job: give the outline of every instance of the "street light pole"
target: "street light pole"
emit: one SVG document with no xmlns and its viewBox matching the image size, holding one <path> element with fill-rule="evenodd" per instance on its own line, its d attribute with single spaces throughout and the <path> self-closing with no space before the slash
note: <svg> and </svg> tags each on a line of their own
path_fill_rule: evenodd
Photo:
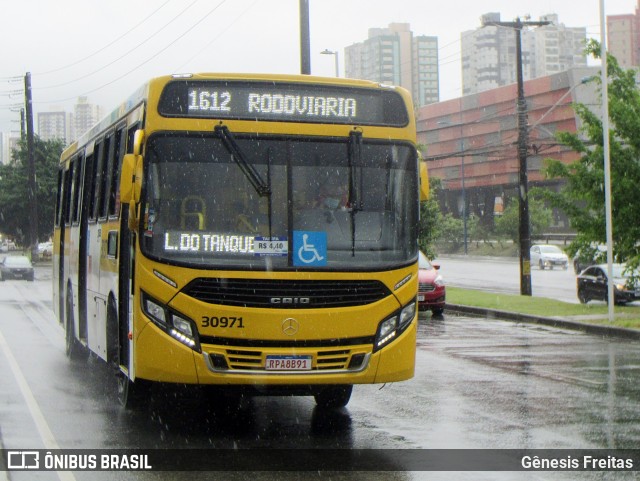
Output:
<svg viewBox="0 0 640 481">
<path fill-rule="evenodd" d="M 300 42 L 301 68 L 301 74 L 306 75 L 311 75 L 310 45 L 310 37 L 309 14 L 309 4 L 308 0 L 299 0 Z"/>
<path fill-rule="evenodd" d="M 339 70 L 339 55 L 338 51 L 332 51 L 328 49 L 323 50 L 325 51 L 320 52 L 321 54 L 330 55 L 334 55 L 335 59 L 335 75 L 336 77 L 340 77 Z"/>
</svg>

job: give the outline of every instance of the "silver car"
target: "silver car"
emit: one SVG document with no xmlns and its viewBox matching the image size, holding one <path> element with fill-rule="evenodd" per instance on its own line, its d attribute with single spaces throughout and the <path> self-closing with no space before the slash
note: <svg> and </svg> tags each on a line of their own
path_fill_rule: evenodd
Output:
<svg viewBox="0 0 640 481">
<path fill-rule="evenodd" d="M 530 250 L 530 257 L 531 265 L 538 265 L 541 270 L 548 268 L 551 269 L 555 266 L 561 267 L 566 270 L 569 264 L 568 256 L 558 247 L 554 245 L 542 244 L 537 245 L 533 245 Z"/>
</svg>

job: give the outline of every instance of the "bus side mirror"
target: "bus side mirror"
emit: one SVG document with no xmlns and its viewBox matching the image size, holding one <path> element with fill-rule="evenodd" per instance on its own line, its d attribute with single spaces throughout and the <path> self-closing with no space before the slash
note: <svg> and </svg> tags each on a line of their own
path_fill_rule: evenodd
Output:
<svg viewBox="0 0 640 481">
<path fill-rule="evenodd" d="M 419 165 L 420 197 L 420 201 L 424 201 L 428 200 L 429 196 L 429 181 L 427 169 L 426 162 L 420 160 Z"/>
<path fill-rule="evenodd" d="M 135 231 L 137 228 L 138 220 L 136 210 L 136 204 L 140 201 L 143 171 L 142 166 L 142 156 L 134 154 L 125 154 L 122 166 L 120 186 L 120 198 L 122 203 L 129 205 L 129 210 L 128 223 L 130 230 Z"/>
<path fill-rule="evenodd" d="M 136 204 L 140 199 L 142 181 L 142 156 L 134 154 L 126 154 L 123 159 L 120 186 L 120 199 L 122 203 Z"/>
</svg>

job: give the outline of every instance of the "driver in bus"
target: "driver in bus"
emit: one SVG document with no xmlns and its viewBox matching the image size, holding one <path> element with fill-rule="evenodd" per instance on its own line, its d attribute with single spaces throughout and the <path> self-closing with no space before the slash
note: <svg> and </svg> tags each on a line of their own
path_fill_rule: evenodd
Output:
<svg viewBox="0 0 640 481">
<path fill-rule="evenodd" d="M 337 178 L 334 179 L 328 178 L 319 189 L 319 194 L 313 206 L 317 208 L 322 208 L 333 211 L 334 210 L 346 210 L 348 202 L 348 190 L 346 184 L 341 183 Z"/>
</svg>

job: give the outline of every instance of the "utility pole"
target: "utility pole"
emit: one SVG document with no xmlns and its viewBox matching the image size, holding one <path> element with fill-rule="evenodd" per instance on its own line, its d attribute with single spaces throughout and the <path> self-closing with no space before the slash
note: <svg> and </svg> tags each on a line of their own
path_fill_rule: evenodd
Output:
<svg viewBox="0 0 640 481">
<path fill-rule="evenodd" d="M 37 237 L 38 217 L 35 164 L 34 141 L 34 132 L 32 102 L 31 75 L 28 71 L 25 76 L 25 104 L 26 126 L 28 169 L 28 183 L 27 187 L 29 204 L 30 219 L 29 240 L 29 244 L 33 260 L 37 254 Z"/>
<path fill-rule="evenodd" d="M 25 110 L 26 109 L 22 108 L 20 110 L 20 114 L 21 118 L 20 125 L 21 131 L 20 129 L 21 136 L 20 134 L 21 139 L 25 138 L 26 133 L 25 120 Z"/>
<path fill-rule="evenodd" d="M 517 150 L 519 165 L 519 182 L 518 186 L 519 202 L 519 234 L 520 266 L 520 289 L 521 295 L 532 296 L 530 253 L 530 222 L 528 202 L 527 153 L 528 145 L 527 108 L 524 91 L 521 32 L 524 27 L 535 26 L 543 26 L 552 23 L 547 21 L 522 21 L 519 17 L 513 22 L 485 22 L 483 26 L 493 26 L 513 28 L 515 33 L 517 64 L 517 101 L 516 105 L 518 138 L 517 145 Z"/>
<path fill-rule="evenodd" d="M 308 0 L 299 0 L 300 30 L 300 41 L 301 63 L 301 74 L 311 75 L 310 49 L 310 38 L 309 15 L 309 4 Z"/>
</svg>

